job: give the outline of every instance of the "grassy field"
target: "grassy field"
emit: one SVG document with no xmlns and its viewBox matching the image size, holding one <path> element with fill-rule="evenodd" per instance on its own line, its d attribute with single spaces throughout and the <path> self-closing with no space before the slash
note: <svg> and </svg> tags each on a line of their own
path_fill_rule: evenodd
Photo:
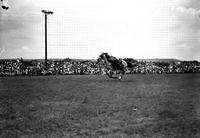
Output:
<svg viewBox="0 0 200 138">
<path fill-rule="evenodd" d="M 126 75 L 122 81 L 109 79 L 107 76 L 77 75 L 71 76 L 56 76 L 4 77 L 0 78 L 0 137 L 11 138 L 17 137 L 28 138 L 39 138 L 48 137 L 52 138 L 69 137 L 91 137 L 93 138 L 98 137 L 119 138 L 134 137 L 138 138 L 147 137 L 157 138 L 161 137 L 200 138 L 200 74 L 169 74 L 167 75 Z"/>
</svg>

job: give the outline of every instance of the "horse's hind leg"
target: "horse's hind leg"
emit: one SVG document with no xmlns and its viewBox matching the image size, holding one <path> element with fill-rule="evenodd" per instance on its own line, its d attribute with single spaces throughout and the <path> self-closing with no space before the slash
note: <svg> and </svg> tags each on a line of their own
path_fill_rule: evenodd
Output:
<svg viewBox="0 0 200 138">
<path fill-rule="evenodd" d="M 123 76 L 126 72 L 127 71 L 124 70 L 120 71 L 120 73 L 118 77 L 118 80 L 120 80 L 124 77 Z"/>
<path fill-rule="evenodd" d="M 121 71 L 118 77 L 118 80 L 121 80 L 123 76 L 124 73 L 122 72 Z"/>
</svg>

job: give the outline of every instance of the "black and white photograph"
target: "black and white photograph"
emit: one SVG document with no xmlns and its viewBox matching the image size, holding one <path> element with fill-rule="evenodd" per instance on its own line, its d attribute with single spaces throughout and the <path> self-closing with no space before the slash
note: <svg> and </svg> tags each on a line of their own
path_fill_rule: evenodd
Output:
<svg viewBox="0 0 200 138">
<path fill-rule="evenodd" d="M 0 0 L 0 138 L 7 138 L 200 138 L 200 0 Z"/>
</svg>

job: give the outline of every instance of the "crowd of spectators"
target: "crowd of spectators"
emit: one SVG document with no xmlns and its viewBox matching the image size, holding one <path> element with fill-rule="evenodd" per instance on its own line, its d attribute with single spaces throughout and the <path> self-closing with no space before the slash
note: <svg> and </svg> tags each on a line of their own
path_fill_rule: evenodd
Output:
<svg viewBox="0 0 200 138">
<path fill-rule="evenodd" d="M 5 76 L 26 75 L 65 75 L 84 74 L 88 74 L 99 75 L 106 74 L 106 69 L 105 65 L 96 63 L 96 60 L 74 60 L 67 58 L 68 59 L 58 60 L 48 60 L 47 69 L 46 67 L 43 60 L 25 60 L 21 59 L 14 59 L 10 60 L 4 59 L 0 60 L 0 76 Z M 200 62 L 196 61 L 175 61 L 165 62 L 139 61 L 131 59 L 124 59 L 129 61 L 133 65 L 133 69 L 127 69 L 126 73 L 129 74 L 152 74 L 157 73 L 155 74 L 172 73 L 199 73 L 200 71 Z"/>
</svg>

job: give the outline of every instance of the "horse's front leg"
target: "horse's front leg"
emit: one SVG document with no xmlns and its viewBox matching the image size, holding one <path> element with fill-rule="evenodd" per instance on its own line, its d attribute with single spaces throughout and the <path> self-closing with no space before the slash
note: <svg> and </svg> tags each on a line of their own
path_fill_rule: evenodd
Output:
<svg viewBox="0 0 200 138">
<path fill-rule="evenodd" d="M 107 70 L 106 74 L 107 74 L 109 78 L 113 78 L 112 74 L 113 76 L 113 70 L 111 66 L 107 66 Z"/>
<path fill-rule="evenodd" d="M 113 74 L 112 70 L 111 69 L 107 71 L 107 74 L 109 78 L 113 78 L 112 74 Z"/>
</svg>

